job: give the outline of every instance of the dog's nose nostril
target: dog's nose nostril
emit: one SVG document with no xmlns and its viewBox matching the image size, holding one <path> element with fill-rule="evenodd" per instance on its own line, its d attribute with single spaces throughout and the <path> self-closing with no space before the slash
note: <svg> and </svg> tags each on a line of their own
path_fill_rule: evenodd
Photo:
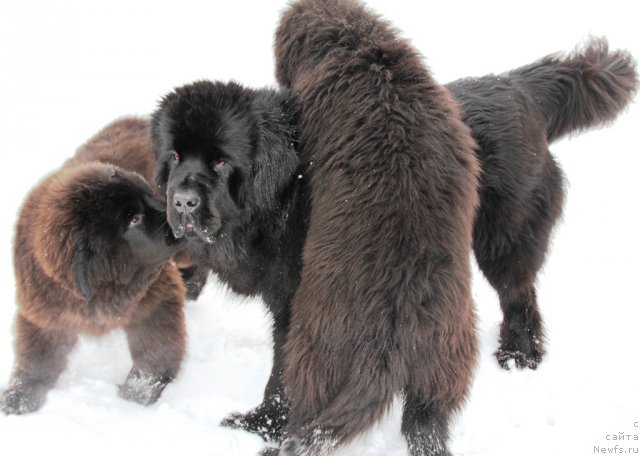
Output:
<svg viewBox="0 0 640 456">
<path fill-rule="evenodd" d="M 173 202 L 174 206 L 181 212 L 190 212 L 197 208 L 200 202 L 200 200 L 197 194 L 194 190 L 190 190 L 180 190 L 176 191 L 173 198 Z"/>
</svg>

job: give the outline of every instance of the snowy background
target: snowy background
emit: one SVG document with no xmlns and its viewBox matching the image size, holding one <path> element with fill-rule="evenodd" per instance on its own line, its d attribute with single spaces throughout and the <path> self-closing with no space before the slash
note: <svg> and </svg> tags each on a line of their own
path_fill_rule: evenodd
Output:
<svg viewBox="0 0 640 456">
<path fill-rule="evenodd" d="M 477 271 L 474 276 L 474 297 L 477 303 L 482 354 L 470 400 L 453 425 L 451 448 L 456 455 L 594 455 L 594 446 L 615 446 L 606 435 L 640 433 L 634 426 L 640 419 L 640 370 L 638 366 L 640 306 L 638 287 L 640 280 L 640 138 L 640 107 L 637 102 L 611 126 L 554 144 L 553 149 L 569 180 L 564 220 L 558 226 L 544 271 L 538 277 L 539 302 L 548 328 L 548 355 L 537 371 L 501 371 L 493 357 L 501 316 L 496 295 Z M 11 246 L 17 211 L 27 192 L 37 180 L 60 165 L 86 139 L 110 121 L 122 115 L 151 113 L 160 96 L 174 87 L 200 78 L 234 80 L 253 86 L 273 85 L 272 34 L 285 1 L 181 2 L 114 0 L 99 2 L 43 1 L 3 2 L 0 6 L 0 193 L 4 207 L 0 233 L 0 389 L 6 388 L 13 363 L 13 316 L 16 309 Z M 213 279 L 198 302 L 187 304 L 189 352 L 180 375 L 153 407 L 145 408 L 117 398 L 116 385 L 124 380 L 131 361 L 121 331 L 99 339 L 83 338 L 42 410 L 29 416 L 0 416 L 0 450 L 3 454 L 130 455 L 254 455 L 263 445 L 254 435 L 217 426 L 228 412 L 244 411 L 259 403 L 270 367 L 269 321 L 259 300 L 236 297 Z M 612 48 L 627 48 L 640 59 L 640 33 L 633 1 L 552 1 L 520 2 L 485 0 L 478 3 L 370 0 L 368 4 L 394 22 L 422 53 L 439 81 L 508 70 L 558 50 L 569 50 L 590 34 L 608 36 Z M 340 451 L 341 455 L 406 455 L 406 447 L 399 431 L 400 408 L 396 406 L 387 418 L 363 438 Z M 638 451 L 638 441 L 624 444 Z"/>
</svg>

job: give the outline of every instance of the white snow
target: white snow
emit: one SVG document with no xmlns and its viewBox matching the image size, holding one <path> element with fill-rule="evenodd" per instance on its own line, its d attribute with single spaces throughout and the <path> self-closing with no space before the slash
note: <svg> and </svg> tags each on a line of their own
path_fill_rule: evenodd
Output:
<svg viewBox="0 0 640 456">
<path fill-rule="evenodd" d="M 493 357 L 501 315 L 496 296 L 478 272 L 474 276 L 474 294 L 480 319 L 478 327 L 482 350 L 471 398 L 454 423 L 450 447 L 455 455 L 593 455 L 595 446 L 639 449 L 638 440 L 614 441 L 611 435 L 640 435 L 640 371 L 638 367 L 640 308 L 637 285 L 640 280 L 640 178 L 640 110 L 637 103 L 609 127 L 557 143 L 552 147 L 569 181 L 564 220 L 558 225 L 544 271 L 539 276 L 538 297 L 548 330 L 548 355 L 537 371 L 501 371 Z M 108 2 L 4 2 L 0 8 L 0 142 L 2 153 L 0 185 L 4 216 L 0 231 L 0 391 L 6 388 L 13 362 L 13 318 L 16 306 L 11 251 L 12 235 L 18 209 L 28 190 L 38 179 L 58 166 L 87 138 L 116 116 L 151 113 L 161 95 L 177 85 L 200 79 L 233 79 L 251 86 L 273 85 L 272 33 L 284 1 L 164 2 L 112 0 Z M 259 299 L 238 298 L 212 279 L 198 301 L 187 305 L 189 353 L 179 377 L 167 387 L 157 404 L 146 408 L 118 398 L 116 385 L 124 380 L 131 363 L 122 331 L 99 339 L 83 338 L 41 411 L 27 416 L 0 416 L 0 454 L 41 454 L 92 455 L 170 454 L 244 456 L 255 454 L 264 446 L 258 436 L 219 427 L 217 423 L 231 411 L 244 411 L 259 403 L 270 368 L 269 320 Z M 539 1 L 531 5 L 495 0 L 465 2 L 369 1 L 420 48 L 439 81 L 506 70 L 559 50 L 569 50 L 589 34 L 608 36 L 612 48 L 625 47 L 640 59 L 640 32 L 628 1 Z M 400 408 L 396 403 L 386 419 L 353 444 L 335 452 L 340 455 L 407 455 L 407 449 L 399 431 Z"/>
</svg>

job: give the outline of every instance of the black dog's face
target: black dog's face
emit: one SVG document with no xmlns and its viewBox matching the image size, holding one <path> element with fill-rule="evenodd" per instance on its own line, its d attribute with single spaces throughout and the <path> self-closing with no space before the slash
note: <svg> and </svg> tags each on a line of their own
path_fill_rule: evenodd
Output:
<svg viewBox="0 0 640 456">
<path fill-rule="evenodd" d="M 168 151 L 165 163 L 167 174 L 166 186 L 167 208 L 167 218 L 176 238 L 186 238 L 212 244 L 223 232 L 223 227 L 233 224 L 241 215 L 239 196 L 243 173 L 235 165 L 231 154 L 225 154 L 222 148 L 215 144 L 200 149 L 180 148 L 180 142 L 176 141 L 175 148 Z"/>
<path fill-rule="evenodd" d="M 251 112 L 249 96 L 241 91 L 225 90 L 219 85 L 199 83 L 165 97 L 162 108 L 153 116 L 152 129 L 158 164 L 157 181 L 160 188 L 166 195 L 168 221 L 176 237 L 212 244 L 243 218 L 247 183 L 252 175 L 252 160 L 255 148 L 255 120 Z"/>
<path fill-rule="evenodd" d="M 231 233 L 233 227 L 243 224 L 256 212 L 277 210 L 280 192 L 289 185 L 299 162 L 294 146 L 294 112 L 297 112 L 297 103 L 292 93 L 265 90 L 259 91 L 248 89 L 234 83 L 200 81 L 176 89 L 163 98 L 159 110 L 154 113 L 151 124 L 152 141 L 157 160 L 156 184 L 166 196 L 168 221 L 176 237 L 210 245 Z"/>
</svg>

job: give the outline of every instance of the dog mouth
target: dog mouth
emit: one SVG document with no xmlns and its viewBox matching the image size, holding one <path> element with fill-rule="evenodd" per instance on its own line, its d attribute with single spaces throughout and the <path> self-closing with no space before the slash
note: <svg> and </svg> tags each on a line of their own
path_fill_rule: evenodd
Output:
<svg viewBox="0 0 640 456">
<path fill-rule="evenodd" d="M 198 223 L 193 214 L 187 213 L 182 213 L 177 215 L 177 223 L 171 224 L 173 235 L 178 239 L 185 238 L 189 240 L 200 240 L 208 244 L 213 244 L 216 240 L 218 234 L 222 225 L 221 221 L 214 221 L 213 227 L 211 228 Z"/>
</svg>

